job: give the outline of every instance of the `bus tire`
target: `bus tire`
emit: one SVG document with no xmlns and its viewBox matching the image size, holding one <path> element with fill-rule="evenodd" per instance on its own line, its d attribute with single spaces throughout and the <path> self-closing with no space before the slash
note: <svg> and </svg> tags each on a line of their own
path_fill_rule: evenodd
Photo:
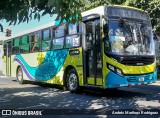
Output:
<svg viewBox="0 0 160 118">
<path fill-rule="evenodd" d="M 70 69 L 67 73 L 67 86 L 68 90 L 72 93 L 79 93 L 80 89 L 79 85 L 79 81 L 77 73 L 75 70 L 76 69 Z"/>
<path fill-rule="evenodd" d="M 17 78 L 18 83 L 20 84 L 24 84 L 25 83 L 23 79 L 23 72 L 21 67 L 18 67 L 16 76 Z"/>
</svg>

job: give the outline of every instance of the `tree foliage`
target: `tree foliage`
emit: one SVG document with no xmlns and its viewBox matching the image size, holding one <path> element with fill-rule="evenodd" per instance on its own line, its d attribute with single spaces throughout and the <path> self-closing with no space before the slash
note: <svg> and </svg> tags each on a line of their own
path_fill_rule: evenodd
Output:
<svg viewBox="0 0 160 118">
<path fill-rule="evenodd" d="M 76 18 L 76 14 L 80 14 L 82 10 L 79 8 L 83 8 L 81 7 L 84 6 L 84 0 L 1 0 L 0 5 L 0 20 L 5 19 L 6 19 L 7 22 L 10 22 L 10 24 L 14 24 L 24 22 L 29 22 L 32 18 L 40 20 L 41 14 L 42 12 L 42 16 L 46 14 L 51 14 L 49 15 L 58 14 L 57 19 L 68 20 L 69 20 L 69 17 L 73 16 L 73 22 Z"/>
<path fill-rule="evenodd" d="M 125 3 L 125 5 L 136 7 L 142 9 L 147 12 L 149 13 L 153 27 L 153 29 L 154 31 L 159 30 L 160 30 L 160 11 L 159 13 L 160 9 L 160 0 L 127 0 Z"/>
<path fill-rule="evenodd" d="M 68 18 L 73 17 L 71 22 L 75 22 L 76 20 L 76 14 L 79 14 L 79 19 L 81 19 L 80 14 L 83 11 L 102 5 L 115 4 L 121 5 L 119 4 L 127 5 L 139 8 L 144 10 L 148 12 L 150 15 L 152 22 L 153 27 L 154 25 L 154 30 L 160 30 L 160 12 L 159 14 L 160 8 L 160 0 L 1 0 L 0 3 L 0 20 L 4 19 L 11 24 L 14 24 L 24 22 L 29 22 L 32 18 L 40 20 L 41 15 L 50 14 L 51 16 L 54 14 L 58 14 L 57 19 L 61 19 L 61 21 L 65 19 L 65 20 L 69 21 L 70 19 Z"/>
</svg>

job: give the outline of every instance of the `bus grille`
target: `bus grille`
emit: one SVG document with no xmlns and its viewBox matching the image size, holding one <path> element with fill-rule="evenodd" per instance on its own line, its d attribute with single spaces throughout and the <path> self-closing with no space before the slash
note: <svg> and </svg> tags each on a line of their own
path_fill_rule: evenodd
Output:
<svg viewBox="0 0 160 118">
<path fill-rule="evenodd" d="M 128 80 L 126 81 L 131 82 L 136 82 L 137 81 L 136 77 L 130 77 L 126 79 Z"/>
<path fill-rule="evenodd" d="M 138 82 L 139 75 L 138 77 L 132 76 L 134 77 L 130 76 L 132 77 L 128 77 L 127 80 L 129 82 Z M 152 80 L 152 78 L 153 80 L 152 75 L 148 74 L 150 75 L 145 75 L 141 77 L 144 77 L 144 81 L 148 80 Z"/>
<path fill-rule="evenodd" d="M 132 66 L 137 65 L 135 66 L 148 65 L 154 63 L 155 58 L 153 57 L 155 56 L 151 57 L 153 56 L 149 57 L 139 57 L 127 58 L 123 58 L 121 59 L 121 63 L 125 65 L 134 65 Z"/>
</svg>

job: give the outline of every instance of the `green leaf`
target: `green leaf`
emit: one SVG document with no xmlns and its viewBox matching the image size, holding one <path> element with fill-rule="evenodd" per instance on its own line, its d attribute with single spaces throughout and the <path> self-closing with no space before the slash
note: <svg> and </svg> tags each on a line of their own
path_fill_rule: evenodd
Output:
<svg viewBox="0 0 160 118">
<path fill-rule="evenodd" d="M 42 16 L 46 15 L 48 13 L 48 9 L 46 9 L 42 14 Z"/>
<path fill-rule="evenodd" d="M 35 20 L 37 17 L 37 13 L 35 13 L 34 18 Z"/>
</svg>

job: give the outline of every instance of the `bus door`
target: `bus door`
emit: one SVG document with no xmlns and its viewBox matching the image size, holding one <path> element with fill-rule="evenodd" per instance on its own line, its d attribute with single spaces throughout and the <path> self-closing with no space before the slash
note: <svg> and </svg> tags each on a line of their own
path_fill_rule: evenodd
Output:
<svg viewBox="0 0 160 118">
<path fill-rule="evenodd" d="M 84 72 L 86 77 L 84 83 L 88 85 L 91 85 L 102 86 L 102 56 L 101 47 L 101 43 L 100 38 L 101 40 L 100 25 L 100 20 L 99 18 L 97 19 L 85 22 L 84 24 L 85 38 L 85 42 L 87 46 L 86 50 L 84 52 L 84 63 L 85 67 L 84 68 L 85 72 Z"/>
<path fill-rule="evenodd" d="M 11 41 L 9 42 L 7 42 L 6 49 L 6 75 L 11 76 Z"/>
</svg>

